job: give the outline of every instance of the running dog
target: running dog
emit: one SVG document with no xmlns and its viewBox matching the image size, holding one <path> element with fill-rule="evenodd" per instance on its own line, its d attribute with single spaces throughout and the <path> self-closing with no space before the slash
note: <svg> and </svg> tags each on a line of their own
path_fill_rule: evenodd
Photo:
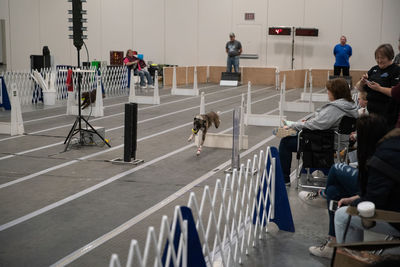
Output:
<svg viewBox="0 0 400 267">
<path fill-rule="evenodd" d="M 93 103 L 95 103 L 96 99 L 96 89 L 93 90 L 89 92 L 83 92 L 82 95 L 82 110 L 84 109 Z M 102 97 L 105 98 L 105 94 L 103 92 Z"/>
<path fill-rule="evenodd" d="M 219 112 L 216 113 L 212 111 L 206 114 L 200 114 L 195 116 L 193 124 L 192 133 L 189 138 L 188 141 L 189 142 L 193 139 L 196 134 L 200 131 L 202 132 L 202 137 L 199 145 L 198 146 L 197 155 L 200 155 L 206 136 L 208 130 L 214 123 L 214 125 L 217 129 L 220 125 Z"/>
</svg>

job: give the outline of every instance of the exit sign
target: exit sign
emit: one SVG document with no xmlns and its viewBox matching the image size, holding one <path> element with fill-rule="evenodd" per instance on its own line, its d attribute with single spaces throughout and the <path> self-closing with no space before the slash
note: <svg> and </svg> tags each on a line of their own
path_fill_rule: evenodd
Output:
<svg viewBox="0 0 400 267">
<path fill-rule="evenodd" d="M 255 13 L 245 13 L 245 20 L 255 20 Z"/>
</svg>

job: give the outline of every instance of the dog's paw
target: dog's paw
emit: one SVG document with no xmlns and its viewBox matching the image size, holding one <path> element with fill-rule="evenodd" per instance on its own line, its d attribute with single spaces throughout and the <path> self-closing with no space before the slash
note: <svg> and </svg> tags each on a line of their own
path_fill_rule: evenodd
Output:
<svg viewBox="0 0 400 267">
<path fill-rule="evenodd" d="M 187 141 L 189 142 L 192 141 L 193 137 L 194 136 L 190 136 Z"/>
<path fill-rule="evenodd" d="M 200 148 L 202 147 L 199 147 L 196 154 L 198 157 L 200 154 L 202 149 Z"/>
</svg>

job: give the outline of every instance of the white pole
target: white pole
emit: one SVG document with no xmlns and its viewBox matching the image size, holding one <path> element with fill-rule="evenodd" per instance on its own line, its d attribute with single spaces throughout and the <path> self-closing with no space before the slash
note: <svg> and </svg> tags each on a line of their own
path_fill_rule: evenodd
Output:
<svg viewBox="0 0 400 267">
<path fill-rule="evenodd" d="M 95 109 L 94 114 L 96 114 L 96 116 L 104 116 L 103 100 L 102 93 L 101 80 L 101 76 L 99 75 L 97 75 L 97 83 L 96 96 Z"/>
<path fill-rule="evenodd" d="M 154 77 L 154 104 L 160 104 L 159 90 L 158 77 L 158 72 L 156 69 Z"/>
<path fill-rule="evenodd" d="M 172 86 L 172 90 L 175 90 L 177 88 L 176 73 L 176 66 L 174 66 L 173 69 L 173 77 Z"/>
<path fill-rule="evenodd" d="M 134 75 L 135 74 L 131 73 L 130 86 L 129 102 L 131 103 L 135 102 L 135 88 Z"/>
<path fill-rule="evenodd" d="M 251 113 L 251 83 L 252 82 L 248 81 L 248 85 L 247 98 L 247 108 L 246 112 L 249 116 Z"/>
<path fill-rule="evenodd" d="M 304 88 L 303 92 L 306 93 L 307 87 L 307 83 L 308 73 L 306 69 L 305 71 L 305 77 L 304 84 Z"/>
<path fill-rule="evenodd" d="M 201 94 L 200 109 L 200 114 L 205 114 L 205 94 L 203 91 Z"/>
<path fill-rule="evenodd" d="M 11 87 L 12 88 L 11 93 L 12 91 L 11 100 L 11 126 L 10 133 L 12 136 L 15 135 L 23 134 L 24 132 L 24 127 L 22 117 L 21 106 L 19 97 L 16 85 L 14 82 Z"/>
<path fill-rule="evenodd" d="M 194 90 L 198 90 L 197 74 L 197 68 L 195 65 L 194 70 L 194 81 L 193 88 Z"/>
<path fill-rule="evenodd" d="M 276 67 L 275 78 L 275 83 L 277 92 L 280 88 L 280 76 L 279 78 L 280 74 L 280 72 L 278 68 L 279 67 Z"/>
</svg>

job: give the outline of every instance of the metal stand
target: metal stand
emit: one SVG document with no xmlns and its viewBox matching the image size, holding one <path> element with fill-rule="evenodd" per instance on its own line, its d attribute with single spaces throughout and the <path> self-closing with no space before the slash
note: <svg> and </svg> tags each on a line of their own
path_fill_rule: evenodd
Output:
<svg viewBox="0 0 400 267">
<path fill-rule="evenodd" d="M 85 145 L 84 138 L 84 132 L 87 132 L 95 134 L 109 147 L 111 147 L 111 146 L 94 128 L 82 115 L 81 112 L 81 78 L 82 80 L 80 69 L 80 50 L 81 49 L 77 48 L 77 62 L 78 70 L 76 71 L 78 74 L 78 81 L 77 85 L 78 91 L 78 115 L 69 133 L 64 142 L 65 146 L 64 152 L 67 151 L 69 145 L 74 135 L 79 134 L 79 139 L 78 144 L 82 146 Z M 86 125 L 90 127 L 90 129 L 83 129 L 82 126 L 82 119 L 86 124 Z"/>
</svg>

